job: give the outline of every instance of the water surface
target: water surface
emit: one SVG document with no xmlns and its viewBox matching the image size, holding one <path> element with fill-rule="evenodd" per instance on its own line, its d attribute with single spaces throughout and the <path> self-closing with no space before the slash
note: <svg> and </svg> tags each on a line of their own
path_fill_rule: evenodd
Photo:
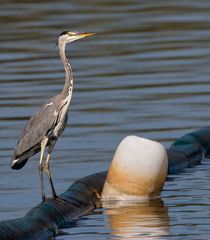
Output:
<svg viewBox="0 0 210 240">
<path fill-rule="evenodd" d="M 22 217 L 27 211 L 40 202 L 40 196 L 38 170 L 38 155 L 33 157 L 21 171 L 12 171 L 9 166 L 11 156 L 21 131 L 26 121 L 48 97 L 55 95 L 62 89 L 64 81 L 64 72 L 58 56 L 58 50 L 55 46 L 59 33 L 64 30 L 89 31 L 97 32 L 95 36 L 74 43 L 67 48 L 67 54 L 70 59 L 75 77 L 74 92 L 70 110 L 68 126 L 54 148 L 51 169 L 57 192 L 62 193 L 73 182 L 81 177 L 107 169 L 118 144 L 126 136 L 132 134 L 160 141 L 167 147 L 177 138 L 198 128 L 209 125 L 210 115 L 209 109 L 210 99 L 210 1 L 154 1 L 97 0 L 91 1 L 28 1 L 2 0 L 0 10 L 1 25 L 0 46 L 0 206 L 0 220 Z M 192 169 L 188 169 L 179 175 L 171 176 L 173 181 L 166 182 L 161 200 L 144 205 L 140 204 L 115 208 L 104 207 L 77 221 L 73 227 L 65 230 L 69 235 L 61 236 L 56 239 L 209 239 L 210 231 L 210 199 L 209 194 L 210 162 L 204 159 L 203 164 Z"/>
</svg>

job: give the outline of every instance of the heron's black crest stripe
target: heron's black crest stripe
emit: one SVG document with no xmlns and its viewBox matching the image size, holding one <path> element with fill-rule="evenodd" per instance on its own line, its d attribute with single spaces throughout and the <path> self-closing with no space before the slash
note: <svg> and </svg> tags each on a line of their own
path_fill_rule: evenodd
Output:
<svg viewBox="0 0 210 240">
<path fill-rule="evenodd" d="M 65 35 L 69 32 L 68 31 L 65 31 L 61 32 L 60 36 Z"/>
</svg>

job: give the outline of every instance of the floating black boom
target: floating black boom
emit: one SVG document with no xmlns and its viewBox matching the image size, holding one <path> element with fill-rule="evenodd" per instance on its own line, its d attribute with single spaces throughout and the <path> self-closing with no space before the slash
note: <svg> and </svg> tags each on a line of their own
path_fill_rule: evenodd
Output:
<svg viewBox="0 0 210 240">
<path fill-rule="evenodd" d="M 90 212 L 94 209 L 100 206 L 100 197 L 106 177 L 107 172 L 103 172 L 95 174 L 83 178 L 72 184 L 68 190 L 59 196 L 60 198 L 56 200 L 49 199 L 45 202 L 41 203 L 32 209 L 22 218 L 0 222 L 0 240 L 10 240 L 43 239 L 41 240 L 51 239 L 59 233 L 59 229 L 69 225 L 79 217 Z M 200 164 L 203 157 L 207 157 L 210 153 L 210 127 L 206 127 L 185 135 L 172 144 L 168 151 L 169 164 L 168 173 L 173 174 L 180 172 L 185 168 L 194 166 Z"/>
</svg>

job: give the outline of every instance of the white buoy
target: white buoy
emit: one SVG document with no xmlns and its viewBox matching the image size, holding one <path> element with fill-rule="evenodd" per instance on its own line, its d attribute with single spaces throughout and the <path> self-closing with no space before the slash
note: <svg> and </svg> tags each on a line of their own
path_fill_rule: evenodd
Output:
<svg viewBox="0 0 210 240">
<path fill-rule="evenodd" d="M 135 136 L 128 136 L 120 143 L 115 153 L 107 175 L 107 176 L 102 193 L 102 199 L 107 200 L 105 199 L 112 200 L 112 199 L 119 200 L 124 200 L 128 199 L 132 200 L 145 199 L 151 198 L 157 196 L 159 196 L 164 184 L 167 173 L 168 165 L 167 153 L 164 147 L 160 143 L 143 138 Z"/>
</svg>

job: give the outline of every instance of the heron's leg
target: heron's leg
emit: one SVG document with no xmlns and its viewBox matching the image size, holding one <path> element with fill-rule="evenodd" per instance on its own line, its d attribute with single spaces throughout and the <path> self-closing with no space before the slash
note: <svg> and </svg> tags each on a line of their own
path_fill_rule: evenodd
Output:
<svg viewBox="0 0 210 240">
<path fill-rule="evenodd" d="M 40 179 L 41 189 L 42 201 L 45 201 L 45 192 L 44 188 L 43 173 L 43 164 L 42 166 L 43 158 L 45 150 L 48 140 L 48 138 L 44 138 L 41 143 L 41 151 L 40 155 L 39 170 Z"/>
<path fill-rule="evenodd" d="M 49 164 L 49 161 L 51 157 L 51 153 L 53 148 L 55 144 L 55 142 L 52 142 L 49 146 L 48 153 L 46 161 L 46 173 L 48 177 L 50 183 L 52 194 L 52 196 L 54 199 L 57 198 L 57 197 L 53 183 L 51 176 Z"/>
</svg>

